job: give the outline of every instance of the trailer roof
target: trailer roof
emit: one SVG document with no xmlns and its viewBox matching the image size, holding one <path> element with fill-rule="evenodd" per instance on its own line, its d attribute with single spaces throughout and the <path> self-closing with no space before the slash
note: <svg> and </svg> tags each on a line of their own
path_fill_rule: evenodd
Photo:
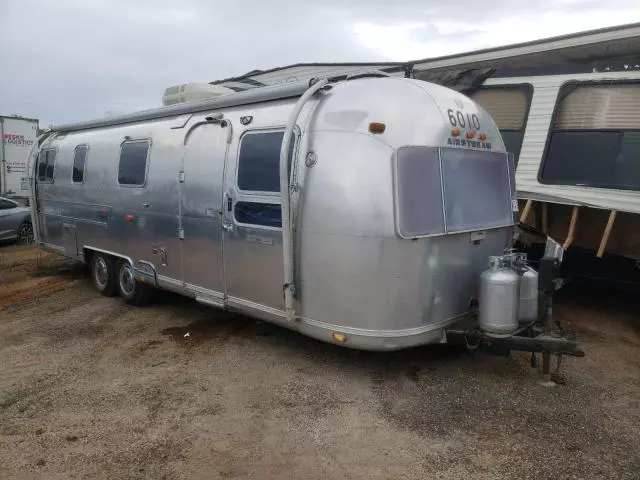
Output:
<svg viewBox="0 0 640 480">
<path fill-rule="evenodd" d="M 49 130 L 57 132 L 67 132 L 133 123 L 201 112 L 213 111 L 221 108 L 276 100 L 301 96 L 309 88 L 309 81 L 305 80 L 279 85 L 268 86 L 247 91 L 200 100 L 156 108 L 133 113 L 88 121 L 68 124 L 55 125 Z"/>
</svg>

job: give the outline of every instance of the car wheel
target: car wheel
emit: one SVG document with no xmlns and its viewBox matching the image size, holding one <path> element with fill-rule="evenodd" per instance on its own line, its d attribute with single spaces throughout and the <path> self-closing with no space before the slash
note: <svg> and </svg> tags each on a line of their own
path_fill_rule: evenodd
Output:
<svg viewBox="0 0 640 480">
<path fill-rule="evenodd" d="M 17 236 L 19 243 L 27 245 L 33 243 L 34 239 L 34 234 L 32 224 L 28 222 L 24 222 L 18 229 Z"/>
<path fill-rule="evenodd" d="M 125 260 L 121 260 L 118 262 L 117 273 L 117 286 L 118 292 L 125 302 L 131 305 L 140 306 L 147 304 L 151 297 L 153 290 L 151 286 L 138 281 L 135 278 L 135 274 L 133 268 L 129 262 Z"/>
<path fill-rule="evenodd" d="M 115 262 L 111 257 L 100 253 L 95 253 L 92 258 L 91 263 L 92 278 L 95 286 L 99 293 L 105 296 L 112 297 L 117 293 L 117 284 Z"/>
</svg>

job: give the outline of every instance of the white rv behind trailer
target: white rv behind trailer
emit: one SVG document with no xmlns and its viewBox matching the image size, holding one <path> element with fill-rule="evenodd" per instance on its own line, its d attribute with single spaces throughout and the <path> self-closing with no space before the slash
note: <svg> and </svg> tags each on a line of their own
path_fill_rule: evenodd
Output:
<svg viewBox="0 0 640 480">
<path fill-rule="evenodd" d="M 519 280 L 528 272 L 521 257 L 508 252 L 514 239 L 515 169 L 492 118 L 465 95 L 423 81 L 377 76 L 337 82 L 325 80 L 268 87 L 122 116 L 53 128 L 40 138 L 33 154 L 32 207 L 37 240 L 43 248 L 91 263 L 94 286 L 104 295 L 119 295 L 132 304 L 143 304 L 155 288 L 176 291 L 207 305 L 239 311 L 326 341 L 360 349 L 389 350 L 447 341 L 447 328 L 473 318 L 479 301 L 483 311 L 476 323 L 484 337 L 497 334 L 522 349 L 581 354 L 575 343 L 559 337 L 523 338 L 518 332 L 536 332 L 531 312 L 519 318 Z M 527 279 L 525 305 L 538 292 Z"/>
<path fill-rule="evenodd" d="M 29 153 L 38 135 L 38 120 L 14 116 L 0 116 L 0 138 L 2 138 L 2 147 L 0 151 L 0 196 L 26 199 L 29 195 L 29 182 L 28 163 Z"/>
<path fill-rule="evenodd" d="M 492 113 L 510 150 L 518 156 L 517 180 L 523 220 L 537 225 L 554 236 L 563 239 L 565 249 L 576 245 L 601 257 L 606 252 L 640 261 L 640 149 L 640 68 L 626 71 L 608 71 L 540 76 L 516 76 L 505 78 L 489 78 L 471 97 Z"/>
</svg>

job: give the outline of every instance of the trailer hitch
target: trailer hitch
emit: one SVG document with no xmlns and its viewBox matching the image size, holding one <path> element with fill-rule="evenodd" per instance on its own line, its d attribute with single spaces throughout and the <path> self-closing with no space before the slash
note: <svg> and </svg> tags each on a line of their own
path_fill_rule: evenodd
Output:
<svg viewBox="0 0 640 480">
<path fill-rule="evenodd" d="M 523 351 L 535 353 L 550 353 L 580 357 L 584 357 L 585 353 L 581 349 L 577 341 L 568 337 L 544 332 L 532 336 L 516 335 L 499 338 L 487 335 L 478 329 L 474 329 L 467 330 L 458 330 L 456 329 L 446 330 L 447 342 L 464 345 L 471 349 L 503 349 Z"/>
</svg>

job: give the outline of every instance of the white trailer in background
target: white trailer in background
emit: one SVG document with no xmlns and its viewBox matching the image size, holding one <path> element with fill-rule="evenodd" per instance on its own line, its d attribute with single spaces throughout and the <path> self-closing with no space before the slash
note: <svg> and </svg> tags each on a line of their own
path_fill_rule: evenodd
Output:
<svg viewBox="0 0 640 480">
<path fill-rule="evenodd" d="M 29 194 L 29 184 L 28 161 L 29 153 L 38 136 L 38 120 L 16 116 L 0 116 L 0 136 L 2 140 L 2 145 L 0 149 L 0 196 L 27 200 Z"/>
</svg>

